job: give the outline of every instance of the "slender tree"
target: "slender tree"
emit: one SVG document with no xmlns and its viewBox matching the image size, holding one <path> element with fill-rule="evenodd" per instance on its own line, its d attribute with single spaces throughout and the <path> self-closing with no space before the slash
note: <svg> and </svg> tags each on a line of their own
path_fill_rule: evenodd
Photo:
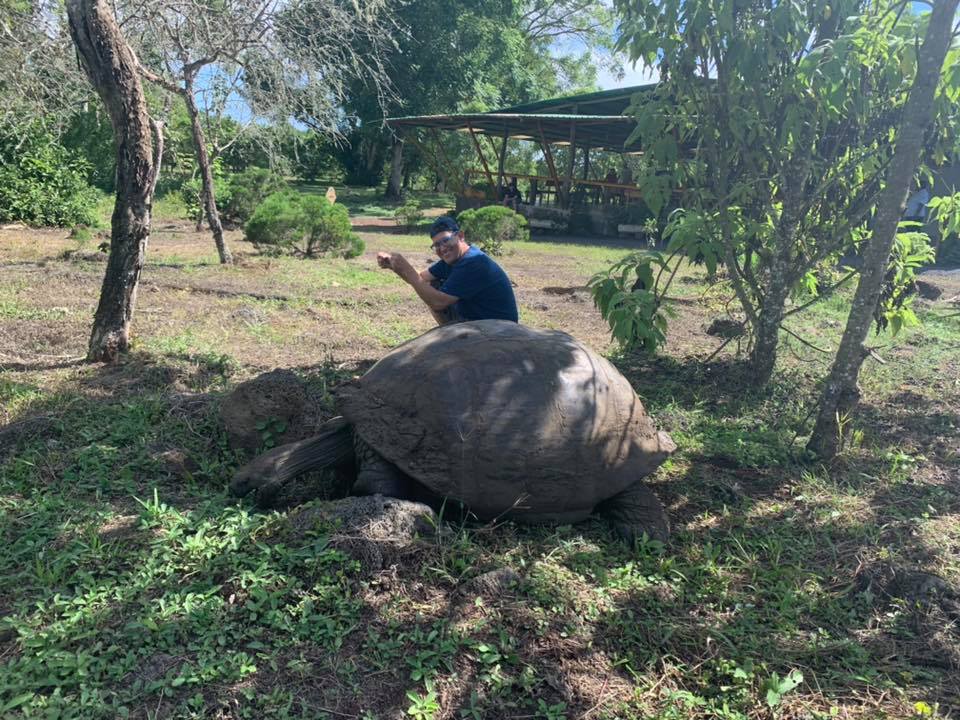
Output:
<svg viewBox="0 0 960 720">
<path fill-rule="evenodd" d="M 107 110 L 114 131 L 117 157 L 115 209 L 112 216 L 110 252 L 90 340 L 87 358 L 91 361 L 113 361 L 128 349 L 130 326 L 134 309 L 138 284 L 150 231 L 152 198 L 158 173 L 162 133 L 149 116 L 136 58 L 122 35 L 111 6 L 104 0 L 68 0 L 67 7 L 70 32 L 85 71 Z"/>
<path fill-rule="evenodd" d="M 886 183 L 878 203 L 871 236 L 864 249 L 861 275 L 838 352 L 822 391 L 817 420 L 808 448 L 821 458 L 829 458 L 836 454 L 846 424 L 840 421 L 852 413 L 859 400 L 858 377 L 863 362 L 870 353 L 864 344 L 879 301 L 887 265 L 912 181 L 920 160 L 925 131 L 931 126 L 935 95 L 953 35 L 958 0 L 935 0 L 930 14 L 925 36 L 918 53 L 916 73 L 895 140 L 895 149 L 886 176 Z"/>
<path fill-rule="evenodd" d="M 342 3 L 331 0 L 226 0 L 214 3 L 198 3 L 191 0 L 165 0 L 161 3 L 133 2 L 123 10 L 130 25 L 138 29 L 143 76 L 181 98 L 189 114 L 195 154 L 202 184 L 203 206 L 222 264 L 232 261 L 217 208 L 214 175 L 198 96 L 218 81 L 233 90 L 228 94 L 244 104 L 245 126 L 264 120 L 284 124 L 294 117 L 330 134 L 338 132 L 339 107 L 347 80 L 361 76 L 379 99 L 389 85 L 380 60 L 382 49 L 389 41 L 389 17 L 384 0 Z M 307 17 L 310 21 L 310 32 L 305 31 Z"/>
</svg>

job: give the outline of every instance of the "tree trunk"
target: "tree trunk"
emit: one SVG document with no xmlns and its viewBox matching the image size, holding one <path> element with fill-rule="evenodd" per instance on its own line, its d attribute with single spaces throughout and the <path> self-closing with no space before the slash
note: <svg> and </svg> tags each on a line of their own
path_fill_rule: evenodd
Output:
<svg viewBox="0 0 960 720">
<path fill-rule="evenodd" d="M 192 78 L 187 78 L 185 82 L 183 96 L 190 117 L 193 139 L 202 181 L 202 200 L 206 214 L 208 223 L 214 238 L 221 264 L 232 264 L 232 256 L 224 237 L 223 229 L 217 209 L 212 168 L 206 146 L 205 138 L 199 115 L 199 111 L 193 97 Z"/>
<path fill-rule="evenodd" d="M 402 196 L 403 164 L 403 141 L 399 138 L 395 137 L 393 142 L 391 166 L 391 172 L 386 189 L 385 196 L 387 199 L 400 200 Z"/>
<path fill-rule="evenodd" d="M 753 329 L 753 345 L 749 361 L 752 372 L 752 383 L 757 387 L 763 387 L 769 382 L 773 374 L 776 362 L 780 327 L 783 317 L 786 299 L 789 292 L 789 287 L 785 276 L 773 277 L 765 295 Z"/>
<path fill-rule="evenodd" d="M 152 197 L 160 162 L 152 144 L 152 127 L 135 57 L 123 38 L 110 6 L 102 0 L 68 0 L 67 7 L 70 32 L 87 75 L 107 109 L 114 132 L 116 151 L 116 200 L 111 222 L 110 252 L 88 348 L 87 360 L 112 362 L 129 349 L 130 329 L 138 285 L 150 232 Z M 162 136 L 157 131 L 157 148 L 162 144 Z"/>
<path fill-rule="evenodd" d="M 827 459 L 834 456 L 841 445 L 847 426 L 845 420 L 855 408 L 859 398 L 857 383 L 862 362 L 869 353 L 864 345 L 879 298 L 889 257 L 905 205 L 911 182 L 920 158 L 925 130 L 930 121 L 935 93 L 946 54 L 949 49 L 954 16 L 958 6 L 958 0 L 935 0 L 923 44 L 918 55 L 916 76 L 908 99 L 904 108 L 893 157 L 887 173 L 887 183 L 878 201 L 878 208 L 872 236 L 864 252 L 861 276 L 838 352 L 822 391 L 817 420 L 807 448 L 820 458 Z"/>
</svg>

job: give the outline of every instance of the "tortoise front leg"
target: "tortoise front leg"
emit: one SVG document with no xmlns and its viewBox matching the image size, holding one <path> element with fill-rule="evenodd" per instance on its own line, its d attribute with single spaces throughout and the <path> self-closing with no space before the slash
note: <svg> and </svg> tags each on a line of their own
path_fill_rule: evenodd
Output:
<svg viewBox="0 0 960 720">
<path fill-rule="evenodd" d="M 642 482 L 638 481 L 619 494 L 604 501 L 595 507 L 594 512 L 608 521 L 616 532 L 628 543 L 632 543 L 646 533 L 648 537 L 663 542 L 668 540 L 670 532 L 668 517 L 665 508 L 653 492 Z"/>
<path fill-rule="evenodd" d="M 385 459 L 355 431 L 353 441 L 354 452 L 357 466 L 357 477 L 352 489 L 352 494 L 360 496 L 378 494 L 403 499 L 410 499 L 411 493 L 411 481 L 400 469 Z"/>
<path fill-rule="evenodd" d="M 334 467 L 352 459 L 353 451 L 351 426 L 343 418 L 337 417 L 325 423 L 320 434 L 312 438 L 278 447 L 258 457 L 237 471 L 230 484 L 230 492 L 237 497 L 254 493 L 255 502 L 258 506 L 268 508 L 273 506 L 275 500 L 289 481 L 307 472 Z"/>
</svg>

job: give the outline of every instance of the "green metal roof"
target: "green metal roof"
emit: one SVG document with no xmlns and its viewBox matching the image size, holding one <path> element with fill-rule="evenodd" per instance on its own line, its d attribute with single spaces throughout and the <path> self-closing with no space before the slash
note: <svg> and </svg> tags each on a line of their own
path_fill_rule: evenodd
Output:
<svg viewBox="0 0 960 720">
<path fill-rule="evenodd" d="M 650 92 L 657 87 L 657 82 L 578 95 L 552 98 L 508 107 L 492 111 L 496 113 L 590 113 L 598 115 L 623 115 L 636 94 Z"/>
<path fill-rule="evenodd" d="M 558 144 L 573 142 L 577 145 L 617 152 L 640 150 L 638 144 L 624 145 L 635 127 L 634 121 L 624 114 L 637 94 L 652 92 L 657 86 L 657 82 L 641 85 L 571 96 L 555 98 L 517 105 L 483 113 L 413 116 L 389 118 L 385 121 L 392 128 L 432 128 L 437 130 L 473 132 L 500 138 L 506 135 L 539 141 L 542 137 L 547 143 Z"/>
<path fill-rule="evenodd" d="M 618 152 L 626 150 L 639 150 L 638 146 L 626 148 L 624 144 L 635 127 L 635 122 L 631 117 L 622 115 L 601 115 L 507 112 L 496 111 L 485 113 L 417 116 L 390 118 L 386 121 L 389 126 L 395 128 L 432 128 L 437 130 L 470 132 L 471 128 L 476 134 L 486 134 L 499 139 L 505 135 L 538 141 L 542 138 L 549 144 L 574 143 L 578 146 L 607 149 Z"/>
</svg>

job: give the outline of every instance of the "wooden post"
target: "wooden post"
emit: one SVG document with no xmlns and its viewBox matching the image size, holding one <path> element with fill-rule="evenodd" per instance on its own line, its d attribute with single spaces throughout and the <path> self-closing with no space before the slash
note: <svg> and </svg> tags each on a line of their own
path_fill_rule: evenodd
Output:
<svg viewBox="0 0 960 720">
<path fill-rule="evenodd" d="M 576 134 L 576 123 L 574 120 L 571 125 L 569 144 L 570 149 L 565 176 L 565 189 L 563 197 L 564 201 L 564 208 L 569 207 L 572 194 L 572 184 L 574 165 L 576 153 L 576 146 L 575 142 Z"/>
<path fill-rule="evenodd" d="M 541 147 L 544 153 L 551 176 L 559 199 L 562 199 L 562 191 L 558 174 L 555 165 L 551 149 L 546 141 L 540 121 L 538 120 L 537 125 L 540 138 Z"/>
<path fill-rule="evenodd" d="M 589 146 L 584 146 L 583 149 L 584 160 L 583 167 L 583 179 L 587 180 L 589 176 L 590 161 L 589 154 L 590 149 Z"/>
<path fill-rule="evenodd" d="M 492 187 L 496 188 L 493 177 L 471 123 L 468 120 L 467 125 L 470 132 L 470 135 L 482 164 L 489 183 Z"/>
<path fill-rule="evenodd" d="M 411 131 L 406 137 L 422 154 L 429 164 L 437 173 L 449 189 L 453 189 L 443 163 L 439 161 L 438 156 L 427 148 L 419 139 L 415 131 Z"/>
<path fill-rule="evenodd" d="M 509 136 L 509 132 L 505 127 L 498 160 L 498 182 L 500 187 L 503 186 L 505 163 L 505 159 L 507 147 L 507 141 Z"/>
<path fill-rule="evenodd" d="M 448 169 L 452 169 L 452 164 L 446 153 L 436 128 L 430 128 L 431 135 L 439 151 L 444 167 Z M 458 187 L 462 190 L 462 186 L 458 181 L 452 184 L 449 180 L 451 176 L 446 172 L 441 172 L 440 174 L 447 186 L 455 191 Z"/>
</svg>

